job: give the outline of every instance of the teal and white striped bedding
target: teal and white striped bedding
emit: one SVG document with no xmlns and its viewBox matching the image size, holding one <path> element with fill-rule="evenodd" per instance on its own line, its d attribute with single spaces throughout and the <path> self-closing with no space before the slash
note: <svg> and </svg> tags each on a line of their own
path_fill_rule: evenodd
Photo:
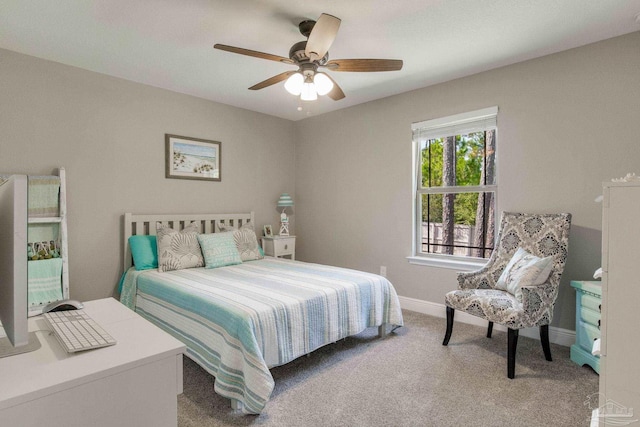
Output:
<svg viewBox="0 0 640 427">
<path fill-rule="evenodd" d="M 268 368 L 287 363 L 322 346 L 381 324 L 403 325 L 403 319 L 397 295 L 390 281 L 378 275 L 347 269 L 268 257 L 264 259 L 216 269 L 194 268 L 161 273 L 156 270 L 135 271 L 131 268 L 124 279 L 121 301 L 186 344 L 188 355 L 216 378 L 215 390 L 218 394 L 241 402 L 245 413 L 261 413 L 275 385 Z"/>
</svg>

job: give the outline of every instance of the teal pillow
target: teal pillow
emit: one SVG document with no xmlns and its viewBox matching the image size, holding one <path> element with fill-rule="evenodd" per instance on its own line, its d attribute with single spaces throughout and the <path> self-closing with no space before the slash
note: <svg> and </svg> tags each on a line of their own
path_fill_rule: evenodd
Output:
<svg viewBox="0 0 640 427">
<path fill-rule="evenodd" d="M 235 232 L 231 231 L 229 232 L 224 232 L 208 234 L 199 234 L 198 238 L 204 257 L 206 268 L 216 268 L 231 265 L 240 264 L 242 260 L 233 236 Z"/>
<path fill-rule="evenodd" d="M 136 270 L 142 270 L 158 268 L 157 241 L 156 236 L 146 235 L 135 235 L 130 237 L 129 238 L 129 245 L 131 249 L 133 259 Z"/>
</svg>

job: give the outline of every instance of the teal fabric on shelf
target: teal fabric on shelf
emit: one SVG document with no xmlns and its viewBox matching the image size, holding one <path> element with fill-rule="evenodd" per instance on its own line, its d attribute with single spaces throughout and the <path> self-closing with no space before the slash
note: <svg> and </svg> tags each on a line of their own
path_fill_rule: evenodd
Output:
<svg viewBox="0 0 640 427">
<path fill-rule="evenodd" d="M 55 217 L 59 216 L 59 204 L 60 182 L 60 177 L 56 176 L 29 176 L 28 207 L 29 217 Z"/>
<path fill-rule="evenodd" d="M 156 236 L 146 235 L 137 235 L 129 237 L 129 243 L 131 250 L 134 263 L 136 270 L 144 270 L 158 268 L 158 264 L 157 241 Z"/>
<path fill-rule="evenodd" d="M 234 239 L 234 231 L 208 234 L 201 234 L 197 236 L 204 256 L 206 268 L 215 268 L 243 263 Z"/>
<path fill-rule="evenodd" d="M 60 234 L 60 223 L 30 223 L 28 230 L 28 242 L 30 243 L 50 241 L 58 241 Z"/>
<path fill-rule="evenodd" d="M 36 306 L 63 299 L 62 288 L 62 258 L 52 258 L 48 259 L 28 262 L 28 306 Z"/>
</svg>

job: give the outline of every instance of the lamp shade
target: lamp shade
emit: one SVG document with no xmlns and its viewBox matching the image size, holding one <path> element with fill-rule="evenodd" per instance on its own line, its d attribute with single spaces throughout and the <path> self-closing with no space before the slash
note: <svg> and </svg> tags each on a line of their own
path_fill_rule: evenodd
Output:
<svg viewBox="0 0 640 427">
<path fill-rule="evenodd" d="M 316 73 L 314 76 L 314 83 L 316 87 L 317 94 L 323 96 L 327 94 L 332 90 L 334 85 L 332 81 L 326 74 L 322 73 Z"/>
<path fill-rule="evenodd" d="M 287 193 L 282 193 L 277 203 L 278 208 L 279 207 L 287 207 L 294 206 L 294 204 L 293 200 L 289 194 Z"/>
<path fill-rule="evenodd" d="M 295 73 L 288 78 L 284 85 L 286 90 L 293 95 L 300 95 L 302 91 L 302 86 L 304 82 L 304 78 L 302 74 L 298 73 Z"/>
<path fill-rule="evenodd" d="M 317 100 L 317 94 L 315 86 L 313 82 L 307 82 L 305 81 L 302 86 L 301 97 L 300 99 L 303 101 L 312 101 Z"/>
</svg>

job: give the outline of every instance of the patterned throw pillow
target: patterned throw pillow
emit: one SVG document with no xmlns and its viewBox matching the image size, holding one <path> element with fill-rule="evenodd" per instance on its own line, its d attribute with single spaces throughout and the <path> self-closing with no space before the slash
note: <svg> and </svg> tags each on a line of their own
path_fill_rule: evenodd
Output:
<svg viewBox="0 0 640 427">
<path fill-rule="evenodd" d="M 159 272 L 163 272 L 204 266 L 204 261 L 198 240 L 198 234 L 199 228 L 197 223 L 193 222 L 180 231 L 175 230 L 165 226 L 161 223 L 156 223 L 158 258 L 158 266 Z"/>
<path fill-rule="evenodd" d="M 224 232 L 233 231 L 233 236 L 236 245 L 241 257 L 242 261 L 248 261 L 262 259 L 264 258 L 263 254 L 261 253 L 256 234 L 252 223 L 250 222 L 243 225 L 240 229 L 222 224 L 217 225 L 219 230 Z"/>
<path fill-rule="evenodd" d="M 205 263 L 206 268 L 216 268 L 231 265 L 240 264 L 242 261 L 234 240 L 233 232 L 219 232 L 221 233 L 203 234 L 198 235 L 198 239 L 204 255 Z"/>
<path fill-rule="evenodd" d="M 496 288 L 506 291 L 514 295 L 519 302 L 522 298 L 521 287 L 525 286 L 540 285 L 546 281 L 550 274 L 553 267 L 553 256 L 541 258 L 531 254 L 522 248 L 518 248 L 502 273 L 496 284 Z"/>
</svg>

